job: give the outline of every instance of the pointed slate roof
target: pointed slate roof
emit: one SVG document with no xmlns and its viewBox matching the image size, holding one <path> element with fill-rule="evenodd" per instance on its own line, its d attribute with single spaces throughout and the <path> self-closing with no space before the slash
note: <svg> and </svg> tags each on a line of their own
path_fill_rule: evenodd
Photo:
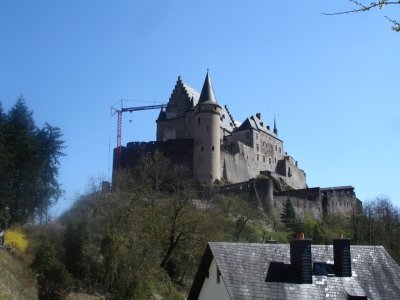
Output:
<svg viewBox="0 0 400 300">
<path fill-rule="evenodd" d="M 210 77 L 208 71 L 203 85 L 203 87 L 200 95 L 199 104 L 204 104 L 202 103 L 208 104 L 215 103 L 216 105 L 217 101 L 214 92 L 211 82 Z"/>
<path fill-rule="evenodd" d="M 274 127 L 273 132 L 277 135 L 278 135 L 278 131 L 276 125 L 276 119 L 274 114 Z"/>
</svg>

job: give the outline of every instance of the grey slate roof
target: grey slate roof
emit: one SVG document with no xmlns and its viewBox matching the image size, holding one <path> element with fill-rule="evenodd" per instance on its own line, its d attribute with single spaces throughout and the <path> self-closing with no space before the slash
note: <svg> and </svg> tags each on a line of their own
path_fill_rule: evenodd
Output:
<svg viewBox="0 0 400 300">
<path fill-rule="evenodd" d="M 268 129 L 266 124 L 262 121 L 261 117 L 259 118 L 256 116 L 252 115 L 251 117 L 247 118 L 246 119 L 239 127 L 237 130 L 243 130 L 252 128 L 267 133 L 272 136 L 279 140 L 280 140 L 277 136 L 272 130 Z"/>
<path fill-rule="evenodd" d="M 290 265 L 290 244 L 255 244 L 233 243 L 209 243 L 189 295 L 189 299 L 196 299 L 196 293 L 200 291 L 204 278 L 202 274 L 206 265 L 211 263 L 210 254 L 214 257 L 219 268 L 231 299 L 323 299 L 327 298 L 338 299 L 346 299 L 346 293 L 353 296 L 367 296 L 371 299 L 400 299 L 400 268 L 382 246 L 351 246 L 352 277 L 333 277 L 313 275 L 313 284 L 300 284 L 281 282 L 265 282 L 270 262 L 282 262 Z M 333 264 L 333 246 L 317 245 L 312 245 L 312 262 L 324 262 Z"/>
<path fill-rule="evenodd" d="M 182 84 L 187 93 L 188 97 L 193 100 L 193 107 L 197 105 L 198 102 L 200 97 L 200 93 L 196 90 L 184 82 L 182 80 Z"/>
<path fill-rule="evenodd" d="M 202 89 L 200 96 L 199 103 L 204 104 L 202 103 L 209 104 L 217 104 L 217 101 L 214 92 L 208 72 L 207 73 Z"/>
</svg>

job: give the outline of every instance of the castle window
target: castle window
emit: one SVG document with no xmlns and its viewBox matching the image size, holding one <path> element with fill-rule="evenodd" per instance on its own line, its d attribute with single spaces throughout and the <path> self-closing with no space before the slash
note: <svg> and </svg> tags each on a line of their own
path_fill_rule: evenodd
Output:
<svg viewBox="0 0 400 300">
<path fill-rule="evenodd" d="M 214 110 L 217 110 L 217 106 L 214 106 Z"/>
<path fill-rule="evenodd" d="M 263 162 L 265 162 L 265 155 L 263 155 Z"/>
<path fill-rule="evenodd" d="M 250 135 L 249 132 L 246 132 L 246 139 L 249 139 Z"/>
<path fill-rule="evenodd" d="M 256 133 L 256 139 L 258 139 L 258 133 Z"/>
<path fill-rule="evenodd" d="M 256 150 L 259 151 L 259 144 L 256 144 Z"/>
<path fill-rule="evenodd" d="M 277 163 L 277 160 L 275 156 L 275 163 Z"/>
<path fill-rule="evenodd" d="M 279 153 L 281 153 L 281 147 L 279 147 Z"/>
<path fill-rule="evenodd" d="M 214 151 L 214 146 L 210 147 L 212 148 L 212 151 Z"/>
<path fill-rule="evenodd" d="M 259 154 L 257 154 L 257 161 L 259 161 Z"/>
<path fill-rule="evenodd" d="M 271 158 L 269 156 L 269 160 L 268 158 L 269 161 L 270 166 L 271 164 Z"/>
<path fill-rule="evenodd" d="M 277 151 L 277 145 L 275 145 L 275 151 Z"/>
</svg>

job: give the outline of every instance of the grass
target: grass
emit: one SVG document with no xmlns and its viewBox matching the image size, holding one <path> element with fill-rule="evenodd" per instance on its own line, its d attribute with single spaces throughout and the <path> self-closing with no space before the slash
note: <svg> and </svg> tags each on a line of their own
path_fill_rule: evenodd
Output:
<svg viewBox="0 0 400 300">
<path fill-rule="evenodd" d="M 4 248 L 0 248 L 0 299 L 3 300 L 24 300 L 37 299 L 36 280 L 34 274 L 30 270 L 28 266 L 15 256 L 10 254 Z"/>
</svg>

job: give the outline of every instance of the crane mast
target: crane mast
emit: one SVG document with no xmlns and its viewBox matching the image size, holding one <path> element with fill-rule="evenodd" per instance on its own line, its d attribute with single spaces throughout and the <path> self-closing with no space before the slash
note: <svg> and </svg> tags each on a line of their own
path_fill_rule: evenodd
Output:
<svg viewBox="0 0 400 300">
<path fill-rule="evenodd" d="M 111 116 L 117 114 L 117 136 L 116 157 L 116 171 L 119 171 L 121 166 L 121 154 L 122 150 L 121 146 L 122 140 L 122 113 L 126 112 L 143 111 L 141 110 L 161 109 L 167 106 L 165 105 L 167 104 L 160 104 L 143 106 L 127 107 L 123 107 L 122 103 L 122 99 L 121 101 L 121 105 L 120 109 L 117 109 L 113 107 L 111 107 Z"/>
</svg>

